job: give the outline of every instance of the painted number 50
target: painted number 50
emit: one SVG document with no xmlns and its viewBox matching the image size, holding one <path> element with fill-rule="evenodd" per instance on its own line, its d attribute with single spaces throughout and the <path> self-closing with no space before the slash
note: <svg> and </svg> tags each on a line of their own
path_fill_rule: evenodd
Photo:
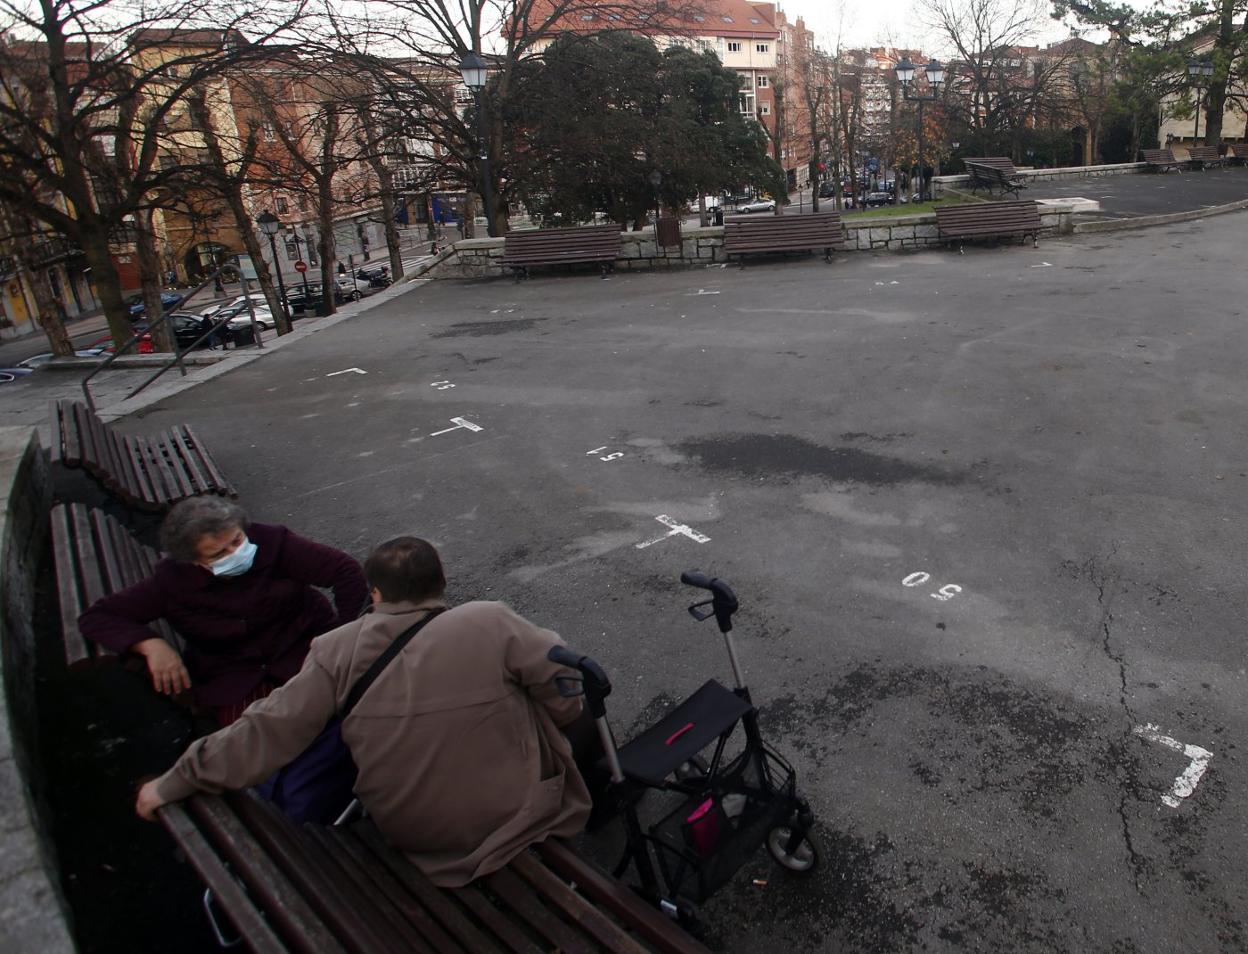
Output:
<svg viewBox="0 0 1248 954">
<path fill-rule="evenodd" d="M 933 598 L 943 602 L 951 599 L 962 591 L 962 586 L 955 584 L 946 584 L 939 587 L 938 591 L 928 594 Z M 914 587 L 926 584 L 931 578 L 929 573 L 919 571 L 909 575 L 902 580 L 902 585 L 906 587 Z"/>
</svg>

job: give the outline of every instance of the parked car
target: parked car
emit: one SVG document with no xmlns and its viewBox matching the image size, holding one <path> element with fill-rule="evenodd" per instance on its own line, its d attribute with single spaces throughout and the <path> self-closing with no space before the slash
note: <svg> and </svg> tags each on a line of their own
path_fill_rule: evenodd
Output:
<svg viewBox="0 0 1248 954">
<path fill-rule="evenodd" d="M 125 300 L 132 321 L 144 315 L 145 311 L 145 304 L 141 293 L 131 296 Z M 171 291 L 165 291 L 161 293 L 162 312 L 169 312 L 178 306 L 184 298 L 182 294 Z"/>
<path fill-rule="evenodd" d="M 836 197 L 838 189 L 836 184 L 829 181 L 825 181 L 819 186 L 818 194 L 820 198 L 832 198 Z"/>
<path fill-rule="evenodd" d="M 309 283 L 306 291 L 301 283 L 287 288 L 286 303 L 291 309 L 306 310 L 318 308 L 322 300 L 322 287 L 320 283 Z M 334 294 L 336 304 L 342 304 L 350 300 L 357 300 L 363 297 L 363 292 L 348 278 L 339 277 L 335 279 Z"/>
<path fill-rule="evenodd" d="M 254 306 L 256 324 L 261 331 L 268 331 L 276 326 L 276 322 L 270 310 L 264 306 Z M 245 309 L 228 321 L 227 328 L 232 332 L 236 332 L 241 329 L 251 329 L 251 316 Z"/>
<path fill-rule="evenodd" d="M 866 193 L 862 200 L 861 204 L 867 207 L 879 207 L 891 205 L 893 201 L 892 193 L 881 191 L 872 192 Z"/>
<path fill-rule="evenodd" d="M 774 199 L 757 199 L 739 206 L 736 211 L 740 213 L 747 214 L 757 212 L 774 212 L 776 208 L 776 203 Z"/>
<path fill-rule="evenodd" d="M 382 264 L 373 266 L 361 268 L 356 272 L 356 279 L 365 282 L 371 287 L 382 288 L 388 287 L 392 283 L 389 266 Z"/>
<path fill-rule="evenodd" d="M 747 192 L 743 193 L 731 194 L 726 194 L 723 201 L 728 204 L 736 205 L 749 202 L 753 200 L 754 196 Z"/>
</svg>

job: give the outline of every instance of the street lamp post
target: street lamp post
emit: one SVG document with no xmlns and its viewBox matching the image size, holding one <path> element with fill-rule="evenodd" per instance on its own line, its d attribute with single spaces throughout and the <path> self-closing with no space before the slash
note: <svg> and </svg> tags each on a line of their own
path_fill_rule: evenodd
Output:
<svg viewBox="0 0 1248 954">
<path fill-rule="evenodd" d="M 257 217 L 257 222 L 268 238 L 270 244 L 274 269 L 276 273 L 282 310 L 289 327 L 290 315 L 281 267 L 276 246 L 276 234 L 281 228 L 281 224 L 277 217 L 270 211 L 266 211 Z"/>
<path fill-rule="evenodd" d="M 1202 93 L 1214 71 L 1213 65 L 1210 61 L 1193 59 L 1187 63 L 1188 74 L 1197 91 L 1194 122 L 1193 143 L 1199 139 L 1199 127 Z"/>
<path fill-rule="evenodd" d="M 902 86 L 903 100 L 918 103 L 918 169 L 920 180 L 920 189 L 919 198 L 920 202 L 925 201 L 928 194 L 923 162 L 923 103 L 936 101 L 939 96 L 939 87 L 944 83 L 944 70 L 940 63 L 933 58 L 923 69 L 933 92 L 927 95 L 918 95 L 910 91 L 917 67 L 905 56 L 894 69 Z"/>
<path fill-rule="evenodd" d="M 487 232 L 490 236 L 495 234 L 494 211 L 488 142 L 485 137 L 484 127 L 483 92 L 487 79 L 487 67 L 485 62 L 476 52 L 470 51 L 462 59 L 460 63 L 461 77 L 466 87 L 472 91 L 476 102 L 477 118 L 477 134 L 480 170 L 483 187 L 482 193 L 487 221 Z"/>
<path fill-rule="evenodd" d="M 308 265 L 305 256 L 306 252 L 298 252 L 300 245 L 308 246 L 308 238 L 301 238 L 298 232 L 292 228 L 289 234 L 290 241 L 294 243 L 297 251 L 304 266 L 304 270 L 300 273 L 302 280 L 304 295 L 304 311 L 307 308 L 310 301 L 310 294 L 306 270 Z M 310 258 L 309 254 L 306 258 Z"/>
</svg>

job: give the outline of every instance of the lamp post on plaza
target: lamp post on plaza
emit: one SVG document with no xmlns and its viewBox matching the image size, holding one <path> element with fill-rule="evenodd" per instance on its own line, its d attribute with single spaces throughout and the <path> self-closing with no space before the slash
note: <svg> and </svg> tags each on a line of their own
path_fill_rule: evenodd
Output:
<svg viewBox="0 0 1248 954">
<path fill-rule="evenodd" d="M 257 216 L 257 222 L 268 238 L 271 249 L 273 265 L 277 278 L 282 309 L 288 328 L 290 321 L 290 314 L 281 266 L 278 256 L 276 245 L 276 235 L 281 228 L 281 224 L 277 217 L 270 211 L 266 211 Z"/>
<path fill-rule="evenodd" d="M 307 238 L 301 238 L 296 230 L 292 227 L 288 237 L 291 242 L 295 245 L 297 255 L 299 255 L 299 260 L 296 264 L 297 269 L 301 264 L 303 267 L 300 273 L 302 280 L 304 295 L 303 301 L 304 301 L 303 309 L 306 310 L 310 301 L 310 294 L 307 277 L 307 263 L 303 257 L 304 253 L 299 252 L 300 244 L 310 247 Z"/>
<path fill-rule="evenodd" d="M 920 95 L 911 92 L 911 84 L 915 78 L 916 67 L 906 56 L 895 67 L 897 78 L 902 86 L 903 100 L 918 103 L 918 168 L 920 180 L 920 190 L 919 201 L 924 202 L 928 194 L 923 162 L 923 103 L 936 101 L 939 96 L 939 87 L 944 83 L 944 69 L 934 58 L 923 68 L 932 91 L 929 95 Z"/>
<path fill-rule="evenodd" d="M 1197 91 L 1194 121 L 1193 143 L 1199 139 L 1199 128 L 1202 93 L 1214 71 L 1212 61 L 1192 59 L 1187 64 L 1188 74 Z"/>
<path fill-rule="evenodd" d="M 483 187 L 482 193 L 487 221 L 487 234 L 495 235 L 494 208 L 488 146 L 484 130 L 483 92 L 487 79 L 487 64 L 477 53 L 470 51 L 461 59 L 460 66 L 461 76 L 465 86 L 472 91 L 476 103 L 478 156 Z"/>
</svg>

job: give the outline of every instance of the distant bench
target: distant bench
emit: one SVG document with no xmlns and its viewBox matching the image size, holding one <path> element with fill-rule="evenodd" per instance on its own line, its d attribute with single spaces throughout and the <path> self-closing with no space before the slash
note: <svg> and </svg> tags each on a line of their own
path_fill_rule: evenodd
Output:
<svg viewBox="0 0 1248 954">
<path fill-rule="evenodd" d="M 523 277 L 527 278 L 530 266 L 590 262 L 600 262 L 604 279 L 621 253 L 621 235 L 618 225 L 602 225 L 554 229 L 523 230 L 507 232 L 504 239 L 503 267 L 515 269 L 517 280 Z"/>
<path fill-rule="evenodd" d="M 1001 157 L 982 157 L 973 159 L 965 159 L 964 163 L 972 181 L 972 189 L 982 184 L 989 189 L 990 195 L 993 188 L 1000 188 L 1002 195 L 1011 192 L 1018 196 L 1021 189 L 1025 188 L 1024 181 L 1026 177 L 1016 169 L 1009 158 Z"/>
<path fill-rule="evenodd" d="M 50 452 L 51 460 L 72 468 L 81 467 L 129 506 L 150 511 L 160 511 L 185 498 L 206 493 L 237 497 L 236 491 L 224 478 L 214 459 L 188 425 L 175 425 L 150 437 L 120 434 L 112 425 L 105 423 L 82 402 L 61 400 L 53 406 L 53 436 Z"/>
<path fill-rule="evenodd" d="M 1215 166 L 1223 166 L 1225 159 L 1220 155 L 1217 147 L 1209 146 L 1193 146 L 1188 147 L 1189 161 L 1193 166 L 1197 166 L 1203 170 Z"/>
<path fill-rule="evenodd" d="M 386 952 L 427 952 L 431 954 L 506 954 L 510 952 L 577 952 L 605 954 L 710 954 L 709 950 L 627 887 L 552 838 L 525 851 L 504 868 L 461 888 L 437 888 L 384 839 L 370 820 L 332 827 L 309 824 L 297 826 L 270 805 L 247 793 L 200 794 L 158 810 L 160 820 L 209 889 L 213 902 L 207 906 L 220 940 L 232 930 L 218 923 L 215 911 L 222 911 L 251 950 L 260 954 L 382 954 Z"/>
<path fill-rule="evenodd" d="M 112 656 L 111 652 L 86 639 L 78 629 L 78 617 L 99 599 L 148 579 L 160 557 L 156 550 L 137 541 L 119 521 L 103 512 L 78 504 L 59 504 L 51 510 L 51 534 L 66 663 L 72 666 Z M 165 621 L 159 619 L 149 627 L 181 652 L 183 643 Z"/>
<path fill-rule="evenodd" d="M 1243 164 L 1248 164 L 1248 143 L 1229 144 L 1225 159 L 1227 161 L 1234 161 Z"/>
<path fill-rule="evenodd" d="M 1031 234 L 1034 244 L 1038 246 L 1038 235 L 1041 225 L 1038 207 L 1034 200 L 1015 200 L 1001 202 L 960 204 L 951 206 L 937 205 L 935 209 L 939 239 L 951 242 L 958 241 L 960 254 L 963 250 L 964 241 L 1019 236 L 1022 241 Z"/>
<path fill-rule="evenodd" d="M 823 250 L 826 261 L 831 261 L 832 250 L 844 248 L 844 238 L 839 211 L 805 215 L 751 218 L 729 218 L 724 223 L 724 249 L 728 257 L 752 253 Z"/>
<path fill-rule="evenodd" d="M 1180 168 L 1180 163 L 1174 156 L 1171 150 L 1167 149 L 1147 149 L 1141 150 L 1143 160 L 1148 168 L 1163 172 Z"/>
</svg>

